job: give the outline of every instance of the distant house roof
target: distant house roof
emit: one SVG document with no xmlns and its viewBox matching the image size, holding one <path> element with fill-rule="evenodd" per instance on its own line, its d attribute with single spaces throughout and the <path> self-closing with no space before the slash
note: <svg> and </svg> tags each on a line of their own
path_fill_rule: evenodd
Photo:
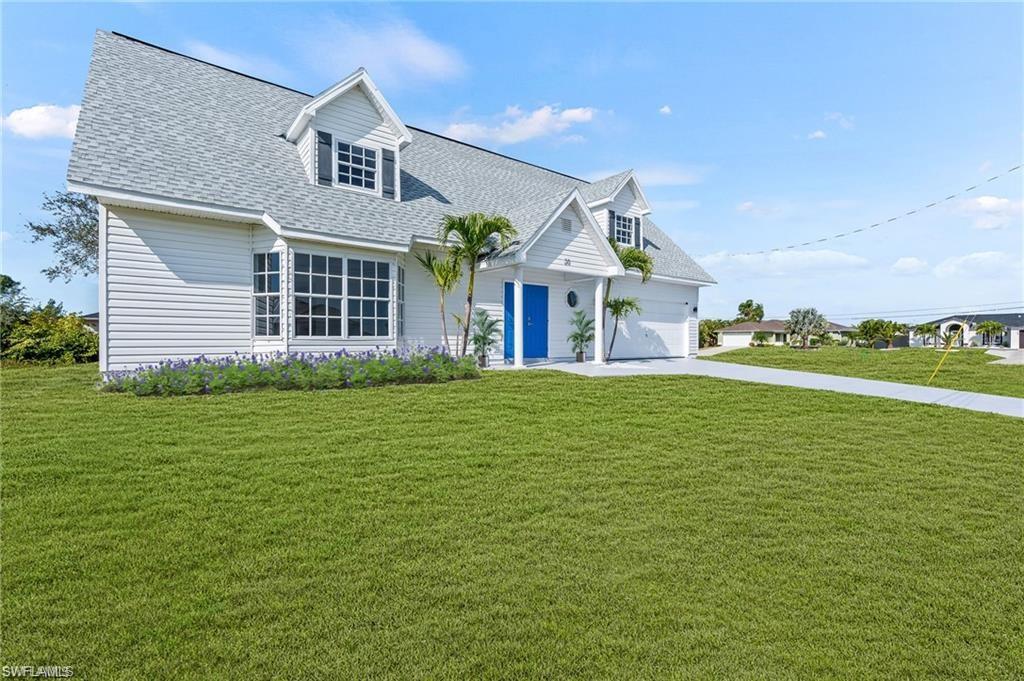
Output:
<svg viewBox="0 0 1024 681">
<path fill-rule="evenodd" d="M 986 321 L 994 321 L 1002 324 L 1007 327 L 1016 328 L 1024 328 L 1024 312 L 1010 313 L 965 313 L 949 315 L 940 319 L 933 320 L 927 323 L 939 325 L 948 321 L 968 321 L 972 324 L 977 324 Z"/>
<path fill-rule="evenodd" d="M 313 96 L 248 76 L 118 34 L 98 30 L 67 174 L 68 182 L 87 194 L 89 189 L 119 191 L 266 214 L 284 229 L 350 239 L 368 239 L 407 246 L 417 239 L 433 240 L 443 215 L 473 212 L 500 213 L 513 216 L 520 243 L 526 243 L 550 216 L 539 208 L 556 204 L 577 189 L 587 202 L 599 200 L 629 177 L 630 170 L 592 183 L 416 128 L 400 159 L 401 202 L 352 191 L 337 191 L 309 182 L 295 145 L 285 139 L 285 133 L 316 100 Z M 714 279 L 647 217 L 643 221 L 644 248 L 654 261 L 654 274 L 711 284 Z"/>
<path fill-rule="evenodd" d="M 775 319 L 771 319 L 758 322 L 750 321 L 738 323 L 718 330 L 718 332 L 733 333 L 745 333 L 761 331 L 764 332 L 781 333 L 786 331 L 786 321 Z M 835 333 L 854 331 L 853 327 L 847 326 L 828 321 L 827 331 Z"/>
</svg>

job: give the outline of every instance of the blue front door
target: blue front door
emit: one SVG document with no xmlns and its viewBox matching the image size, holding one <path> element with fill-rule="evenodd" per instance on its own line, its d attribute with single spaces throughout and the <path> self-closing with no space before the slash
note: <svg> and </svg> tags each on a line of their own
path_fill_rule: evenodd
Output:
<svg viewBox="0 0 1024 681">
<path fill-rule="evenodd" d="M 524 284 L 523 289 L 524 327 L 524 358 L 548 358 L 548 287 L 538 285 Z M 504 357 L 510 361 L 514 355 L 514 283 L 506 282 L 504 286 Z"/>
</svg>

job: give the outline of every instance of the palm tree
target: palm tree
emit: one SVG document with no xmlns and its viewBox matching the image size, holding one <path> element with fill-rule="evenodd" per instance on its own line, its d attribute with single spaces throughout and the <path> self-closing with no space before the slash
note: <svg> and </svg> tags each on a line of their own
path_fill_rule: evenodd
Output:
<svg viewBox="0 0 1024 681">
<path fill-rule="evenodd" d="M 615 340 L 620 319 L 623 319 L 634 313 L 638 314 L 642 311 L 637 298 L 631 297 L 615 298 L 607 301 L 607 308 L 614 320 L 614 324 L 608 351 L 608 359 L 611 359 L 611 355 Z"/>
<path fill-rule="evenodd" d="M 1001 336 L 1004 331 L 1004 325 L 992 320 L 986 320 L 977 324 L 975 328 L 976 333 L 989 336 L 990 341 L 994 341 L 995 336 Z"/>
<path fill-rule="evenodd" d="M 654 265 L 653 260 L 650 255 L 638 248 L 621 246 L 615 239 L 609 237 L 609 243 L 619 259 L 625 270 L 635 269 L 640 272 L 643 284 L 649 281 L 653 273 Z M 607 309 L 610 297 L 612 278 L 608 277 L 606 281 L 604 296 L 604 305 Z"/>
<path fill-rule="evenodd" d="M 914 329 L 914 334 L 922 337 L 922 343 L 926 345 L 928 340 L 933 338 L 937 347 L 938 341 L 938 326 L 933 323 L 924 323 L 916 326 Z"/>
<path fill-rule="evenodd" d="M 579 360 L 580 356 L 585 353 L 587 344 L 594 340 L 595 319 L 587 317 L 583 310 L 577 310 L 571 319 L 570 323 L 573 330 L 567 338 L 568 342 L 572 343 L 574 352 Z"/>
<path fill-rule="evenodd" d="M 471 341 L 474 348 L 474 352 L 480 361 L 480 366 L 485 366 L 487 355 L 497 342 L 500 332 L 498 328 L 498 320 L 492 317 L 484 309 L 478 309 L 475 313 L 473 319 L 473 335 Z"/>
<path fill-rule="evenodd" d="M 430 251 L 422 253 L 417 253 L 416 258 L 431 277 L 439 290 L 440 300 L 440 310 L 442 334 L 444 345 L 449 354 L 452 354 L 447 328 L 445 309 L 445 297 L 452 292 L 461 277 L 462 271 L 461 265 L 452 258 L 439 258 Z"/>
<path fill-rule="evenodd" d="M 451 242 L 449 252 L 452 260 L 460 267 L 464 261 L 468 268 L 468 281 L 465 311 L 462 317 L 463 340 L 461 354 L 465 355 L 468 346 L 477 264 L 480 258 L 495 247 L 503 250 L 509 247 L 517 232 L 507 218 L 497 215 L 488 216 L 482 213 L 472 213 L 462 216 L 445 215 L 438 230 L 438 240 L 444 244 Z"/>
</svg>

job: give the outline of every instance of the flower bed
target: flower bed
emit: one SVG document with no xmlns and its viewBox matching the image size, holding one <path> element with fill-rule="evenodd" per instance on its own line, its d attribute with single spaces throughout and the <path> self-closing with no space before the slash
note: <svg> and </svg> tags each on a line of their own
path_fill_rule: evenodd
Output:
<svg viewBox="0 0 1024 681">
<path fill-rule="evenodd" d="M 417 349 L 409 351 L 373 351 L 362 353 L 286 353 L 239 355 L 217 359 L 202 356 L 187 360 L 169 360 L 135 370 L 106 372 L 100 390 L 111 392 L 127 392 L 142 396 L 157 395 L 219 394 L 271 388 L 281 390 L 307 390 L 353 388 L 406 383 L 433 383 L 480 377 L 473 357 L 456 358 L 439 349 Z"/>
</svg>

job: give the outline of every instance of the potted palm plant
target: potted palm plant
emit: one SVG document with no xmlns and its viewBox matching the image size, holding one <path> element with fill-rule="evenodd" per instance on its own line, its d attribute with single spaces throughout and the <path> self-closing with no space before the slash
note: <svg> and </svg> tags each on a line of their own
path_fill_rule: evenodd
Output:
<svg viewBox="0 0 1024 681">
<path fill-rule="evenodd" d="M 587 318 L 584 310 L 577 310 L 571 319 L 571 326 L 573 330 L 570 334 L 567 339 L 573 346 L 577 362 L 584 362 L 585 358 L 586 346 L 594 340 L 594 330 L 595 320 Z"/>
<path fill-rule="evenodd" d="M 500 333 L 498 329 L 498 321 L 490 316 L 485 310 L 478 309 L 473 316 L 472 323 L 473 332 L 471 342 L 480 367 L 485 369 L 488 365 L 488 355 L 491 349 L 497 344 Z"/>
</svg>

